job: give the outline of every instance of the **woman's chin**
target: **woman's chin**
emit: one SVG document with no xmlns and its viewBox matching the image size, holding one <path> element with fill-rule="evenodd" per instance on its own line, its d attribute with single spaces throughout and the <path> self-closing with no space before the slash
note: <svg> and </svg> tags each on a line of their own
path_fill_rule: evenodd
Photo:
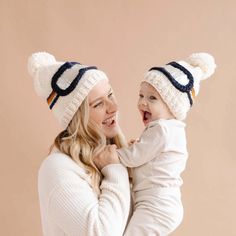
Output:
<svg viewBox="0 0 236 236">
<path fill-rule="evenodd" d="M 103 130 L 104 135 L 108 138 L 112 138 L 116 136 L 117 134 L 118 136 L 119 130 L 119 129 L 117 125 L 113 127 L 104 127 Z"/>
</svg>

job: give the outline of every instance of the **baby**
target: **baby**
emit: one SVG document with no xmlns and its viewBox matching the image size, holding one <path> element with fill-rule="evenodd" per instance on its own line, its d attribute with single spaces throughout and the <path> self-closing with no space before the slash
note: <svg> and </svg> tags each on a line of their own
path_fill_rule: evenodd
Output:
<svg viewBox="0 0 236 236">
<path fill-rule="evenodd" d="M 134 198 L 134 211 L 125 233 L 125 236 L 147 236 L 156 235 L 163 236 L 168 235 L 176 229 L 182 221 L 183 215 L 183 211 L 180 188 L 183 182 L 181 178 L 181 174 L 185 168 L 188 155 L 186 144 L 185 125 L 184 120 L 188 111 L 193 104 L 200 87 L 200 81 L 210 77 L 214 72 L 216 66 L 213 57 L 206 53 L 199 53 L 197 54 L 192 54 L 186 61 L 172 62 L 162 67 L 154 67 L 149 70 L 141 84 L 138 105 L 145 127 L 146 126 L 139 140 L 128 147 L 122 148 L 117 150 L 121 163 L 126 166 L 132 168 L 132 178 Z"/>
</svg>

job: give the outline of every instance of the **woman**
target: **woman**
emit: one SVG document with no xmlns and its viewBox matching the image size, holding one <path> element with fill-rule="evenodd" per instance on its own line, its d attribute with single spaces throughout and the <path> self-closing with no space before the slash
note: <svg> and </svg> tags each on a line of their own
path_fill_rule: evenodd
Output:
<svg viewBox="0 0 236 236">
<path fill-rule="evenodd" d="M 130 188 L 127 170 L 119 162 L 116 151 L 116 147 L 122 147 L 124 143 L 117 121 L 117 105 L 111 87 L 105 74 L 94 67 L 88 67 L 75 62 L 58 62 L 51 54 L 40 52 L 32 55 L 28 62 L 28 71 L 33 78 L 37 94 L 47 100 L 48 105 L 64 130 L 57 136 L 50 154 L 43 162 L 39 170 L 38 183 L 41 217 L 44 236 L 53 235 L 57 236 L 64 235 L 99 236 L 122 235 L 128 218 L 130 206 Z M 106 154 L 102 158 L 100 152 L 107 148 Z"/>
</svg>

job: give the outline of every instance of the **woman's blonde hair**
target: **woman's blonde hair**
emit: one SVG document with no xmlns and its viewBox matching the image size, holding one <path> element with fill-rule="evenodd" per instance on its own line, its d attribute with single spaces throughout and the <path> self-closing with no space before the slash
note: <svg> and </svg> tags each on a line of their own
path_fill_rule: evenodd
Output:
<svg viewBox="0 0 236 236">
<path fill-rule="evenodd" d="M 72 119 L 67 128 L 67 129 L 58 134 L 50 150 L 55 146 L 62 152 L 66 154 L 72 158 L 78 165 L 87 171 L 91 178 L 91 184 L 94 191 L 99 194 L 101 189 L 99 188 L 102 177 L 101 173 L 94 163 L 93 158 L 108 144 L 116 144 L 118 148 L 125 146 L 126 144 L 124 137 L 121 131 L 114 138 L 108 139 L 105 136 L 99 129 L 95 122 L 89 121 L 89 107 L 87 99 L 85 99 Z"/>
</svg>

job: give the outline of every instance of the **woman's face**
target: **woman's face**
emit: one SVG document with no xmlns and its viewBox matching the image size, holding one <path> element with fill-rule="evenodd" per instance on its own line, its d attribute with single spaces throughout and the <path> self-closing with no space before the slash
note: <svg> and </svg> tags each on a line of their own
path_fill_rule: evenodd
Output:
<svg viewBox="0 0 236 236">
<path fill-rule="evenodd" d="M 92 89 L 88 95 L 89 109 L 89 119 L 95 122 L 101 129 L 101 130 L 107 138 L 112 138 L 117 135 L 119 130 L 117 122 L 117 111 L 118 113 L 117 103 L 113 93 L 113 91 L 108 81 L 104 80 L 102 80 Z"/>
</svg>

